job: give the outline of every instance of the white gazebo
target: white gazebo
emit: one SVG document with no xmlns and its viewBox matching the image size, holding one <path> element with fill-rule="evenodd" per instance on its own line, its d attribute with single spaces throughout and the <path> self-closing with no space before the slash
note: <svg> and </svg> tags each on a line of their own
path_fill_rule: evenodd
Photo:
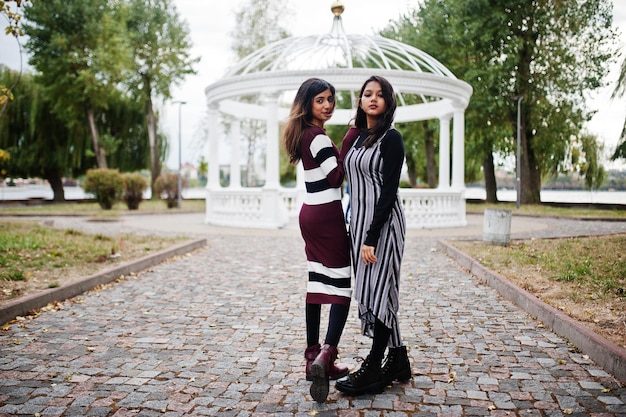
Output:
<svg viewBox="0 0 626 417">
<path fill-rule="evenodd" d="M 464 190 L 464 113 L 472 93 L 471 86 L 455 77 L 449 70 L 431 56 L 407 44 L 377 36 L 345 35 L 342 24 L 343 4 L 336 2 L 330 7 L 334 15 L 331 32 L 324 35 L 286 38 L 268 45 L 243 59 L 222 78 L 205 89 L 209 110 L 209 166 L 206 203 L 206 223 L 225 226 L 281 228 L 298 214 L 305 190 L 301 163 L 295 188 L 281 186 L 279 178 L 279 124 L 287 118 L 291 99 L 303 81 L 312 77 L 322 78 L 333 84 L 338 92 L 347 91 L 354 96 L 368 77 L 374 74 L 388 78 L 399 97 L 395 122 L 438 120 L 440 125 L 439 150 L 439 181 L 437 189 L 400 189 L 409 229 L 466 226 Z M 241 187 L 241 122 L 247 119 L 260 120 L 265 126 L 265 184 L 260 187 Z M 222 120 L 231 126 L 225 134 L 230 146 L 230 184 L 226 187 L 221 186 L 219 162 Z M 337 109 L 328 124 L 347 125 L 354 116 L 354 110 Z"/>
</svg>

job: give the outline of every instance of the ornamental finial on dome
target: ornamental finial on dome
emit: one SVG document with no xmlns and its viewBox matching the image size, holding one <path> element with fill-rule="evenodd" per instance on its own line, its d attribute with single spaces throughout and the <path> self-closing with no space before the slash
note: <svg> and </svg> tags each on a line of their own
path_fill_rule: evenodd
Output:
<svg viewBox="0 0 626 417">
<path fill-rule="evenodd" d="M 340 16 L 344 11 L 344 7 L 343 2 L 339 1 L 336 1 L 332 3 L 331 8 L 332 13 L 336 16 Z"/>
</svg>

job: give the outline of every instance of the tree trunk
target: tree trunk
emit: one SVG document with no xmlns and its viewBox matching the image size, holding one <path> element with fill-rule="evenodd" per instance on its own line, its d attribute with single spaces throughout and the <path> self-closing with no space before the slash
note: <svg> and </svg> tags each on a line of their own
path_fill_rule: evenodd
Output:
<svg viewBox="0 0 626 417">
<path fill-rule="evenodd" d="M 430 129 L 426 129 L 425 148 L 426 152 L 427 164 L 427 179 L 429 188 L 437 188 L 437 165 L 435 156 L 434 135 L 434 131 Z"/>
<path fill-rule="evenodd" d="M 150 189 L 153 190 L 156 180 L 160 174 L 161 167 L 159 162 L 160 158 L 157 142 L 157 133 L 156 135 L 157 120 L 154 111 L 149 90 L 146 94 L 146 123 L 148 132 L 150 156 L 150 170 L 151 176 Z M 151 198 L 153 200 L 159 199 L 156 193 L 152 193 Z"/>
<path fill-rule="evenodd" d="M 536 44 L 538 35 L 532 31 L 526 31 L 518 60 L 518 69 L 517 80 L 518 90 L 524 97 L 521 106 L 520 125 L 520 150 L 521 156 L 520 173 L 520 204 L 536 204 L 540 203 L 541 173 L 535 157 L 532 144 L 533 134 L 530 121 L 533 119 L 531 117 L 532 105 L 527 104 L 533 102 L 532 90 L 529 86 L 529 80 L 532 80 L 530 66 L 532 61 L 533 49 Z"/>
<path fill-rule="evenodd" d="M 541 188 L 541 171 L 532 148 L 532 141 L 528 145 L 527 153 L 528 167 L 528 186 L 526 192 L 525 199 L 523 193 L 522 196 L 523 202 L 527 204 L 540 204 L 541 202 L 540 192 Z"/>
<path fill-rule="evenodd" d="M 541 174 L 532 146 L 532 132 L 527 132 L 526 127 L 530 118 L 530 110 L 526 109 L 522 113 L 521 121 L 520 150 L 521 175 L 520 176 L 520 204 L 537 204 L 541 203 L 540 195 L 541 181 Z"/>
<path fill-rule="evenodd" d="M 97 162 L 98 168 L 104 169 L 108 169 L 106 158 L 106 150 L 99 145 L 99 136 L 95 121 L 94 111 L 92 107 L 89 107 L 87 110 L 88 123 L 92 139 L 92 142 Z"/>
<path fill-rule="evenodd" d="M 497 182 L 495 176 L 495 168 L 493 154 L 490 150 L 483 160 L 483 166 L 485 183 L 486 195 L 486 201 L 489 203 L 498 203 L 497 192 Z"/>
<path fill-rule="evenodd" d="M 44 169 L 44 175 L 45 179 L 49 182 L 53 192 L 53 202 L 65 202 L 63 183 L 62 182 L 62 178 L 58 171 L 54 169 Z"/>
</svg>

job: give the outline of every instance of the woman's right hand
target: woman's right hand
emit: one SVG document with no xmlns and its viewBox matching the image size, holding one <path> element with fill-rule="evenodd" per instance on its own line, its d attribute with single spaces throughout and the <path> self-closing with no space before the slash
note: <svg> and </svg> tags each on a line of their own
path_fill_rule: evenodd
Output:
<svg viewBox="0 0 626 417">
<path fill-rule="evenodd" d="M 377 257 L 375 255 L 375 247 L 366 245 L 363 245 L 362 248 L 361 253 L 361 257 L 364 262 L 366 265 L 375 263 L 377 261 Z"/>
</svg>

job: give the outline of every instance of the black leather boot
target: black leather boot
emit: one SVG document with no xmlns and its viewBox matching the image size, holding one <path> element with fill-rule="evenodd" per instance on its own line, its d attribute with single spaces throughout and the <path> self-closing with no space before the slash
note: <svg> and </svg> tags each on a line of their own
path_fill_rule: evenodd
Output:
<svg viewBox="0 0 626 417">
<path fill-rule="evenodd" d="M 411 379 L 412 373 L 410 363 L 408 358 L 406 346 L 399 346 L 401 347 L 390 348 L 388 354 L 381 371 L 382 377 L 382 382 L 384 386 L 392 385 L 393 381 L 405 382 Z"/>
<path fill-rule="evenodd" d="M 357 396 L 368 393 L 371 394 L 375 394 L 382 393 L 384 389 L 384 385 L 381 378 L 381 367 L 380 363 L 374 363 L 371 360 L 369 355 L 362 364 L 359 370 L 356 371 L 341 379 L 337 380 L 336 385 L 336 389 L 350 396 Z"/>
</svg>

